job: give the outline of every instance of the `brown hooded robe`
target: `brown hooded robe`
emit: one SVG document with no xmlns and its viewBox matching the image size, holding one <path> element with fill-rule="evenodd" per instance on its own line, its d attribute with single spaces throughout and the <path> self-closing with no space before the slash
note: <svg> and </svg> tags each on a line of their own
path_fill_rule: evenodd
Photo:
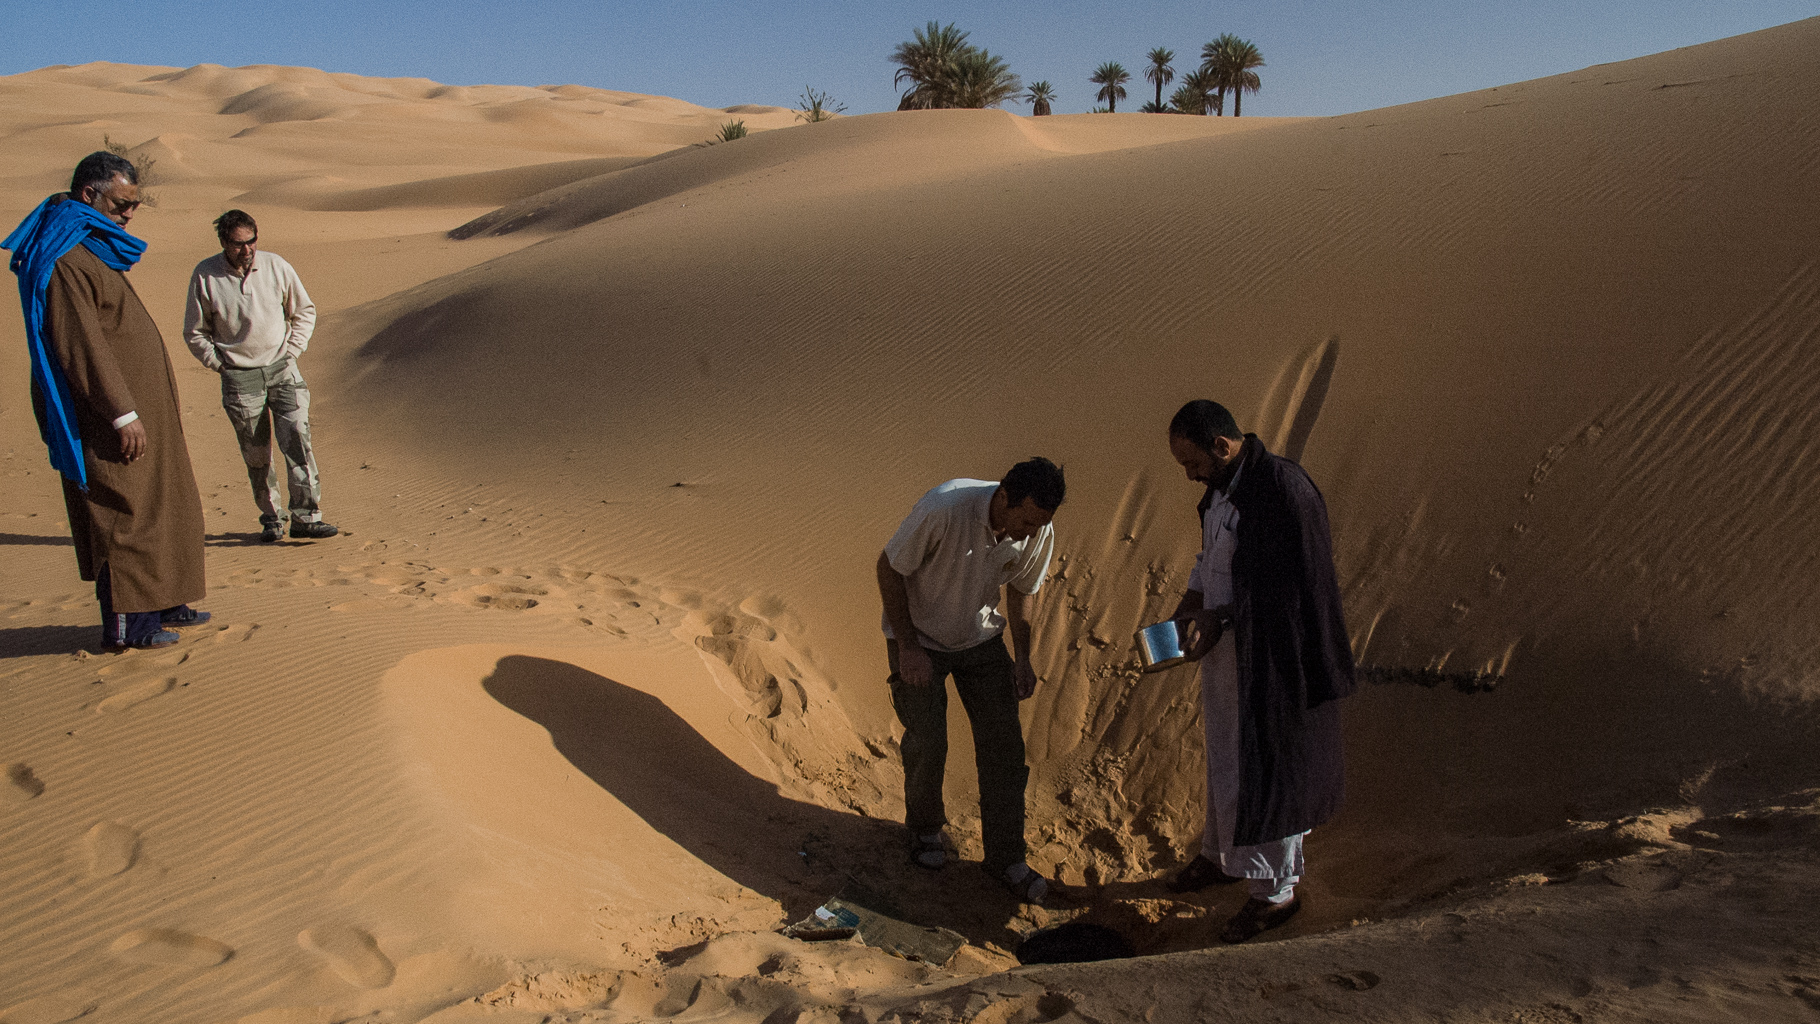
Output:
<svg viewBox="0 0 1820 1024">
<path fill-rule="evenodd" d="M 103 565 L 109 567 L 113 609 L 119 613 L 157 611 L 201 600 L 205 593 L 202 507 L 182 428 L 174 371 L 157 327 L 123 273 L 110 268 L 80 244 L 57 261 L 46 295 L 45 340 L 64 370 L 74 402 L 89 486 L 86 493 L 65 478 L 64 493 L 82 580 L 94 580 Z M 137 412 L 148 438 L 146 455 L 128 465 L 113 420 L 130 411 Z M 34 389 L 34 406 L 43 427 L 42 396 Z"/>
</svg>

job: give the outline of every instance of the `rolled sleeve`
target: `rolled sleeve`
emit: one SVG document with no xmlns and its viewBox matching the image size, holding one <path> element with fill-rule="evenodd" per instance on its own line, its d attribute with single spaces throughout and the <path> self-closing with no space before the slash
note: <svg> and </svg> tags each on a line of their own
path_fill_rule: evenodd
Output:
<svg viewBox="0 0 1820 1024">
<path fill-rule="evenodd" d="M 1034 537 L 1008 584 L 1027 596 L 1033 596 L 1039 592 L 1047 577 L 1047 571 L 1053 551 L 1054 537 L 1052 525 L 1044 525 Z"/>
</svg>

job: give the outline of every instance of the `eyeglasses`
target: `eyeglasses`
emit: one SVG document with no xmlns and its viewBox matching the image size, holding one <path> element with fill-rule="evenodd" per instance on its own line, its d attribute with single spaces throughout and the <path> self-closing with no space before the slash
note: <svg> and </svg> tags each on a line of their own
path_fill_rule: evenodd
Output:
<svg viewBox="0 0 1820 1024">
<path fill-rule="evenodd" d="M 112 214 L 121 214 L 134 211 L 141 206 L 141 200 L 124 201 L 113 197 L 101 192 L 93 190 L 110 204 Z"/>
<path fill-rule="evenodd" d="M 231 249 L 251 247 L 257 245 L 257 237 L 243 241 L 227 240 L 222 240 L 223 247 Z"/>
</svg>

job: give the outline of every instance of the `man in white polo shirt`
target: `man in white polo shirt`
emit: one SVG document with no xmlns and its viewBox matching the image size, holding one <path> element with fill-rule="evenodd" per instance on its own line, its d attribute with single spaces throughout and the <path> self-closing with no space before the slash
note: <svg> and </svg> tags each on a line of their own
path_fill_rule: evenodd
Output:
<svg viewBox="0 0 1820 1024">
<path fill-rule="evenodd" d="M 999 483 L 961 478 L 938 485 L 919 500 L 880 555 L 876 569 L 882 599 L 893 705 L 906 732 L 900 744 L 904 762 L 906 817 L 915 864 L 935 870 L 945 865 L 943 782 L 947 748 L 947 678 L 951 675 L 972 727 L 979 782 L 985 870 L 1025 902 L 1040 904 L 1055 885 L 1025 863 L 1024 804 L 1028 773 L 1017 703 L 1033 695 L 1037 680 L 1031 661 L 1032 629 L 1024 605 L 1043 585 L 1054 544 L 1051 519 L 1066 495 L 1062 470 L 1048 459 L 1036 458 L 1017 464 Z M 1002 635 L 1008 625 L 1016 654 L 1008 652 Z M 999 613 L 1001 586 L 1005 593 L 1006 614 Z"/>
<path fill-rule="evenodd" d="M 242 210 L 229 210 L 214 221 L 223 252 L 199 262 L 190 281 L 183 339 L 197 359 L 222 377 L 223 406 L 236 433 L 262 523 L 261 541 L 270 543 L 281 539 L 285 514 L 279 511 L 276 473 L 270 449 L 274 436 L 287 464 L 290 534 L 293 539 L 321 539 L 335 536 L 339 530 L 321 519 L 319 478 L 311 443 L 308 418 L 309 392 L 295 361 L 308 346 L 315 320 L 315 307 L 294 269 L 279 255 L 258 250 L 256 222 Z"/>
</svg>

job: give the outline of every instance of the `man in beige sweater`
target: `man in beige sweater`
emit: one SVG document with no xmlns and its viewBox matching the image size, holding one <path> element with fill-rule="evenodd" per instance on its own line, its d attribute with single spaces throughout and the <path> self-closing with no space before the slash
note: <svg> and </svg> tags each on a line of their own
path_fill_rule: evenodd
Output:
<svg viewBox="0 0 1820 1024">
<path fill-rule="evenodd" d="M 315 321 L 315 308 L 294 268 L 279 255 L 258 250 L 256 222 L 242 210 L 229 210 L 214 221 L 223 252 L 198 263 L 189 285 L 183 339 L 198 360 L 221 375 L 224 408 L 236 432 L 262 522 L 262 541 L 275 542 L 282 537 L 285 515 L 279 511 L 276 472 L 270 449 L 274 437 L 288 467 L 290 537 L 319 540 L 337 535 L 338 529 L 321 519 L 319 477 L 312 450 L 308 418 L 309 392 L 295 361 L 307 347 Z"/>
</svg>

